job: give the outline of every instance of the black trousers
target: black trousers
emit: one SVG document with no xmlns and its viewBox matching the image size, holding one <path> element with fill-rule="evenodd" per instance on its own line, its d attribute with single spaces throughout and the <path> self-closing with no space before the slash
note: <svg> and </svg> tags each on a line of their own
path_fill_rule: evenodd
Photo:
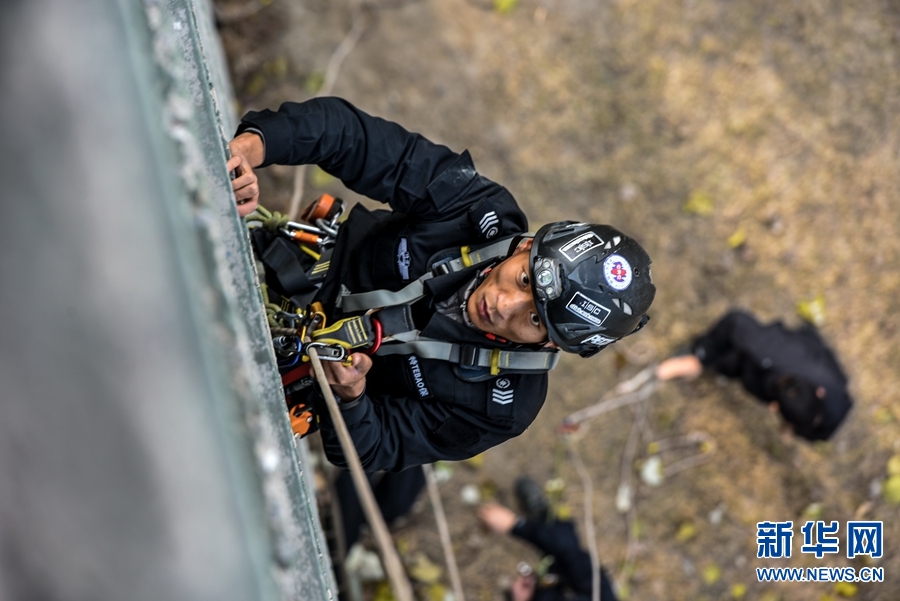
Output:
<svg viewBox="0 0 900 601">
<path fill-rule="evenodd" d="M 375 498 L 385 520 L 389 524 L 409 511 L 426 483 L 423 471 L 419 466 L 399 472 L 384 472 L 367 475 L 372 486 Z M 335 482 L 335 491 L 338 496 L 343 524 L 345 544 L 348 550 L 358 540 L 361 527 L 366 520 L 349 471 L 342 471 Z"/>
</svg>

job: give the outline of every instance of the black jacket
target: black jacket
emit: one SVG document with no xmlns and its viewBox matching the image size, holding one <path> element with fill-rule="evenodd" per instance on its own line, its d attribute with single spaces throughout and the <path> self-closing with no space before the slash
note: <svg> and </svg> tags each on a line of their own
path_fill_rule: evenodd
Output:
<svg viewBox="0 0 900 601">
<path fill-rule="evenodd" d="M 775 381 L 786 375 L 802 377 L 816 387 L 824 387 L 826 391 L 821 407 L 822 420 L 814 427 L 804 424 L 795 424 L 795 430 L 798 435 L 811 440 L 824 440 L 831 436 L 849 412 L 853 403 L 847 391 L 848 380 L 835 356 L 812 326 L 807 326 L 797 330 L 790 330 L 779 322 L 763 326 L 750 314 L 740 311 L 732 311 L 726 315 L 705 334 L 694 341 L 694 352 L 704 365 L 726 376 L 740 379 L 746 389 L 764 403 L 774 400 L 773 392 Z"/>
<path fill-rule="evenodd" d="M 433 254 L 448 248 L 479 244 L 527 231 L 527 221 L 512 195 L 503 187 L 477 174 L 468 152 L 458 154 L 390 122 L 369 115 L 337 98 L 320 98 L 301 103 L 284 103 L 277 112 L 267 110 L 245 114 L 238 134 L 251 127 L 262 132 L 267 150 L 264 165 L 315 163 L 354 191 L 390 205 L 392 211 L 369 211 L 357 204 L 339 232 L 329 270 L 319 295 L 332 319 L 342 317 L 333 304 L 341 283 L 354 293 L 378 289 L 398 290 L 427 271 Z M 359 402 L 346 405 L 343 414 L 366 471 L 386 470 L 395 471 L 438 460 L 458 460 L 470 457 L 523 432 L 535 418 L 545 400 L 548 375 L 507 373 L 477 383 L 459 378 L 451 363 L 408 356 L 373 356 L 374 364 L 368 375 L 366 392 Z M 417 326 L 429 337 L 459 343 L 476 343 L 484 348 L 505 346 L 435 311 L 426 302 L 417 308 Z M 346 464 L 326 408 L 320 405 L 320 425 L 327 457 L 338 466 Z M 460 288 L 474 272 L 445 277 L 434 289 L 437 301 Z"/>
</svg>

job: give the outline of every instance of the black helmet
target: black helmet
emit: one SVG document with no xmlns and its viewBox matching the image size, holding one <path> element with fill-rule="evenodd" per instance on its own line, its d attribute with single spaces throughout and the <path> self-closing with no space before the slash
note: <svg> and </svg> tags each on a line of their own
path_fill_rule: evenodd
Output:
<svg viewBox="0 0 900 601">
<path fill-rule="evenodd" d="M 564 221 L 545 225 L 536 233 L 530 253 L 531 280 L 538 312 L 549 333 L 549 338 L 564 351 L 578 353 L 584 357 L 591 356 L 609 344 L 640 329 L 649 318 L 646 313 L 657 291 L 651 279 L 650 257 L 636 241 L 611 226 Z"/>
</svg>

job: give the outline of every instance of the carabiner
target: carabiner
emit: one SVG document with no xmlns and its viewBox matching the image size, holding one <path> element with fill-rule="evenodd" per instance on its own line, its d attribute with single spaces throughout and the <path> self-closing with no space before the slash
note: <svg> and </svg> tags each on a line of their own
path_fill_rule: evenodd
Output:
<svg viewBox="0 0 900 601">
<path fill-rule="evenodd" d="M 345 347 L 337 345 L 331 345 L 319 342 L 311 342 L 306 345 L 305 349 L 308 353 L 308 348 L 315 348 L 320 359 L 323 361 L 342 362 L 346 360 L 348 353 Z"/>
<path fill-rule="evenodd" d="M 333 226 L 333 224 L 326 223 L 324 219 L 316 219 L 316 226 L 321 230 L 325 232 L 328 236 L 332 238 L 336 238 L 338 232 L 337 228 Z"/>
<path fill-rule="evenodd" d="M 299 336 L 280 336 L 273 338 L 273 347 L 277 353 L 283 356 L 290 356 L 299 352 L 301 348 L 301 342 Z"/>
<path fill-rule="evenodd" d="M 375 331 L 374 337 L 375 339 L 373 344 L 369 347 L 363 350 L 364 353 L 370 355 L 375 354 L 381 346 L 383 337 L 383 329 L 381 323 L 372 316 L 371 322 Z"/>
</svg>

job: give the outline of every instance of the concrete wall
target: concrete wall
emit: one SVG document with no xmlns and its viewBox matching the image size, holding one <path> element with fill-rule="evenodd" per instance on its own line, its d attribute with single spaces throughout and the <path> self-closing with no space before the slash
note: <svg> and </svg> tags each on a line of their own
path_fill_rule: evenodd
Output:
<svg viewBox="0 0 900 601">
<path fill-rule="evenodd" d="M 224 165 L 224 138 L 234 130 L 231 91 L 206 1 L 14 0 L 6 2 L 0 28 L 0 156 L 3 162 L 0 243 L 0 599 L 169 600 L 330 599 L 334 586 L 305 473 L 293 444 L 242 226 L 234 209 Z"/>
</svg>

